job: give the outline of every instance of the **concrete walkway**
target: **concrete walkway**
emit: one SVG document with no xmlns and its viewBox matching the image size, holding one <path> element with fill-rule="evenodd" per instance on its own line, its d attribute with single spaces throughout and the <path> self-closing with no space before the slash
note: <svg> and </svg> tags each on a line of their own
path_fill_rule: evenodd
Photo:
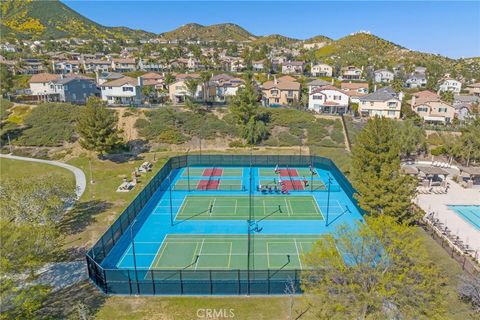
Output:
<svg viewBox="0 0 480 320">
<path fill-rule="evenodd" d="M 43 163 L 60 167 L 66 169 L 70 171 L 74 174 L 76 182 L 76 194 L 78 200 L 82 196 L 85 191 L 86 187 L 86 178 L 84 172 L 80 169 L 71 165 L 56 161 L 47 160 L 32 158 L 16 156 L 9 154 L 8 155 L 4 154 L 0 154 L 0 157 L 3 158 L 16 160 Z"/>
</svg>

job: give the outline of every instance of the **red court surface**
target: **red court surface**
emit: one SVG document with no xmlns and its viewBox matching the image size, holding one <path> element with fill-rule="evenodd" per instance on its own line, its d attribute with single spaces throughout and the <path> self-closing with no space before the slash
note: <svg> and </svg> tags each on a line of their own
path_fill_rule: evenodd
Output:
<svg viewBox="0 0 480 320">
<path fill-rule="evenodd" d="M 295 190 L 304 190 L 304 185 L 302 181 L 298 180 L 285 180 L 281 182 L 283 183 L 283 185 L 288 191 Z"/>
<path fill-rule="evenodd" d="M 223 172 L 223 169 L 219 168 L 208 168 L 203 171 L 203 176 L 222 176 Z"/>
<path fill-rule="evenodd" d="M 197 190 L 217 190 L 220 182 L 219 179 L 215 179 L 213 180 L 200 180 L 197 185 Z"/>
<path fill-rule="evenodd" d="M 280 176 L 288 176 L 297 177 L 298 175 L 298 171 L 295 169 L 279 169 L 279 172 Z"/>
</svg>

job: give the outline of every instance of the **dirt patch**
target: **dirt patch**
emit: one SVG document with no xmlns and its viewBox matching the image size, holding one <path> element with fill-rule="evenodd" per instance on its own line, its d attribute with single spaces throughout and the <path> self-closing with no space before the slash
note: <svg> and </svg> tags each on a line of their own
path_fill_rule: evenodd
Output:
<svg viewBox="0 0 480 320">
<path fill-rule="evenodd" d="M 126 141 L 137 140 L 140 136 L 138 130 L 134 127 L 137 120 L 144 117 L 144 113 L 138 109 L 133 112 L 130 108 L 115 108 L 118 118 L 118 127 L 122 132 L 122 136 Z"/>
</svg>

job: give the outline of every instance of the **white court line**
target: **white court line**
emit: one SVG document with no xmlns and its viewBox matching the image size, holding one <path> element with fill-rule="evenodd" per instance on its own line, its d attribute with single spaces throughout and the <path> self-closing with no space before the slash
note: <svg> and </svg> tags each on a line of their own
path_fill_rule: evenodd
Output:
<svg viewBox="0 0 480 320">
<path fill-rule="evenodd" d="M 159 248 L 158 248 L 156 253 L 155 256 L 156 257 L 158 254 L 162 246 L 164 241 L 165 241 L 166 235 L 165 235 L 160 243 Z M 154 258 L 151 263 L 149 269 L 151 269 L 154 262 L 155 262 L 155 258 Z"/>
<path fill-rule="evenodd" d="M 284 199 L 286 206 L 287 211 L 287 215 L 290 216 L 290 212 L 288 211 L 290 211 L 287 200 L 285 197 Z"/>
<path fill-rule="evenodd" d="M 234 215 L 235 217 L 237 213 L 238 201 L 236 198 L 235 200 Z"/>
<path fill-rule="evenodd" d="M 116 264 L 117 266 L 121 265 L 121 264 L 126 256 L 127 256 L 128 252 L 132 246 L 130 245 L 132 244 L 130 244 L 125 251 L 122 256 L 118 263 Z"/>
<path fill-rule="evenodd" d="M 185 201 L 187 198 L 188 197 L 184 197 L 183 200 L 178 208 L 174 218 L 174 221 L 178 220 L 177 219 L 178 214 L 180 213 L 181 209 L 184 205 Z"/>
<path fill-rule="evenodd" d="M 322 218 L 324 221 L 325 219 L 325 218 L 323 214 L 322 213 L 320 206 L 317 201 L 318 200 L 314 197 L 313 196 L 313 201 L 314 201 L 317 208 L 318 208 L 319 214 Z"/>
<path fill-rule="evenodd" d="M 299 252 L 297 242 L 295 237 L 294 240 L 295 245 L 298 258 L 300 265 L 300 269 L 303 269 L 301 261 L 301 257 Z"/>
<path fill-rule="evenodd" d="M 205 239 L 203 237 L 202 241 L 198 255 L 199 257 L 197 261 L 196 262 L 195 266 L 195 270 L 197 270 L 198 264 L 198 262 L 200 259 L 201 254 L 203 247 Z"/>
<path fill-rule="evenodd" d="M 211 202 L 211 207 L 210 216 L 212 216 L 213 210 L 215 206 L 216 199 L 215 197 L 212 203 Z"/>
</svg>

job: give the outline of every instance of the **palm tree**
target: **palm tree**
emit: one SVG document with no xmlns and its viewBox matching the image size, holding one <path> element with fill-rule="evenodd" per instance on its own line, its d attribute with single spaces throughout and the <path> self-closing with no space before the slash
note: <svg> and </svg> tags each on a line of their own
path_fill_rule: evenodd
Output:
<svg viewBox="0 0 480 320">
<path fill-rule="evenodd" d="M 207 71 L 203 72 L 202 72 L 200 76 L 203 84 L 203 100 L 206 101 L 209 99 L 209 91 L 208 93 L 209 86 L 209 82 L 211 78 L 211 74 Z"/>
</svg>

